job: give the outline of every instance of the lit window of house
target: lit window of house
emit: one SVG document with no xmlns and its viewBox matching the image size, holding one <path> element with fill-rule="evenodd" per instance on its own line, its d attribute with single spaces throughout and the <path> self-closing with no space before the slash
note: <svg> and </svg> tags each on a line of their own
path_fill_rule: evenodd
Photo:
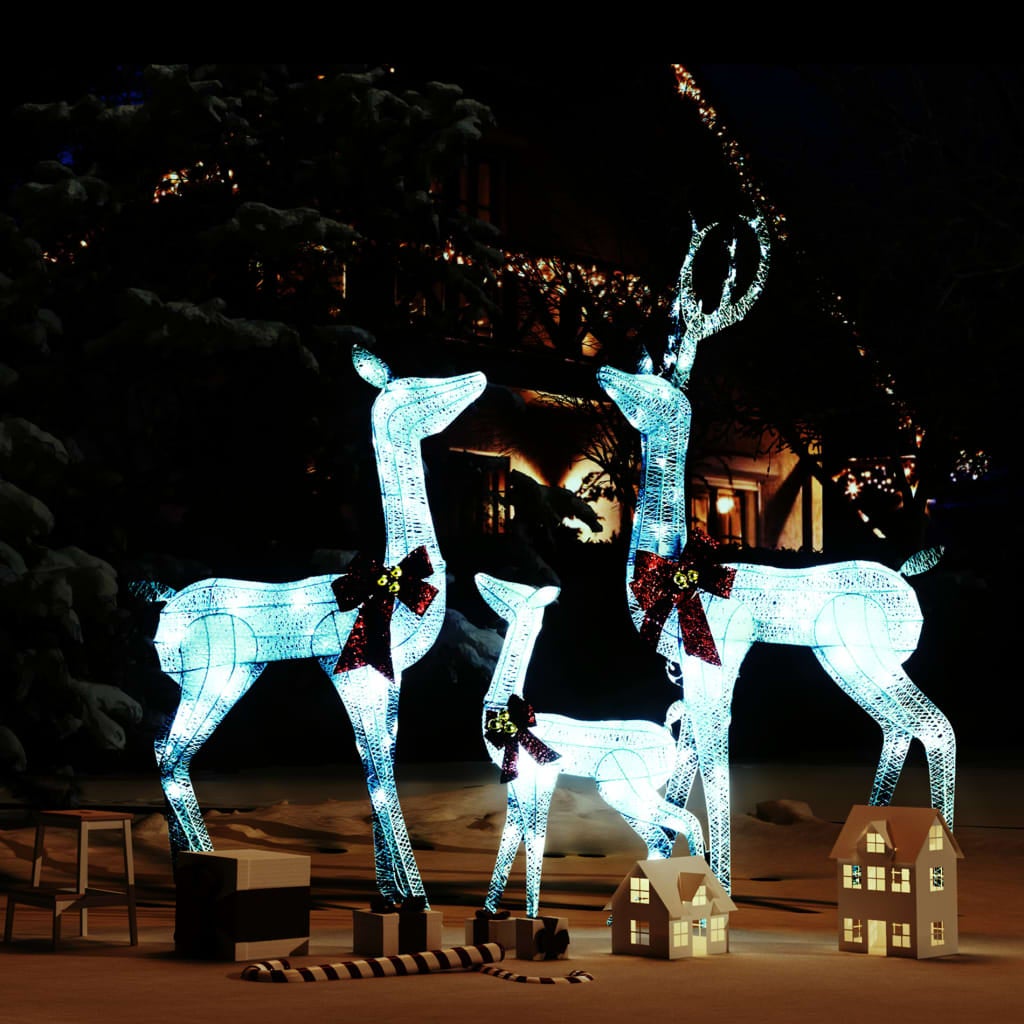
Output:
<svg viewBox="0 0 1024 1024">
<path fill-rule="evenodd" d="M 702 884 L 697 887 L 692 902 L 695 905 L 699 905 L 707 903 L 707 892 L 706 885 Z"/>
<path fill-rule="evenodd" d="M 880 854 L 885 852 L 885 844 L 883 836 L 876 832 L 872 832 L 867 833 L 866 842 L 866 851 L 870 854 Z"/>
<path fill-rule="evenodd" d="M 726 934 L 726 919 L 723 915 L 710 918 L 710 940 L 713 942 L 721 942 L 725 940 Z"/>
<path fill-rule="evenodd" d="M 944 875 L 943 866 L 931 867 L 930 874 L 930 891 L 935 892 L 944 890 Z"/>
<path fill-rule="evenodd" d="M 760 488 L 756 482 L 701 477 L 691 481 L 690 504 L 690 519 L 692 528 L 701 530 L 720 542 L 755 546 L 758 542 L 758 514 L 760 507 Z"/>
<path fill-rule="evenodd" d="M 638 904 L 650 904 L 650 881 L 646 878 L 630 878 L 630 902 Z"/>
<path fill-rule="evenodd" d="M 649 921 L 632 919 L 630 922 L 630 942 L 634 945 L 650 945 L 650 928 Z"/>
<path fill-rule="evenodd" d="M 671 920 L 671 942 L 674 948 L 687 945 L 689 937 L 688 933 L 687 924 L 684 920 L 678 919 Z"/>
<path fill-rule="evenodd" d="M 885 867 L 877 865 L 868 865 L 867 872 L 868 889 L 874 891 L 885 891 Z"/>
<path fill-rule="evenodd" d="M 892 946 L 895 948 L 910 948 L 911 943 L 910 938 L 910 923 L 892 922 Z"/>
<path fill-rule="evenodd" d="M 892 869 L 891 882 L 891 891 L 897 893 L 911 893 L 910 868 L 903 868 L 895 867 Z"/>
<path fill-rule="evenodd" d="M 929 851 L 943 850 L 944 840 L 943 828 L 941 824 L 936 823 L 931 826 L 929 830 Z"/>
<path fill-rule="evenodd" d="M 692 932 L 695 937 L 702 937 L 707 935 L 707 919 L 697 919 L 692 922 Z"/>
<path fill-rule="evenodd" d="M 935 946 L 944 944 L 944 921 L 931 921 L 931 945 Z"/>
<path fill-rule="evenodd" d="M 860 919 L 844 918 L 843 936 L 845 942 L 859 943 L 863 942 L 863 924 Z"/>
<path fill-rule="evenodd" d="M 858 889 L 862 888 L 862 870 L 860 865 L 854 864 L 843 864 L 843 888 Z"/>
</svg>

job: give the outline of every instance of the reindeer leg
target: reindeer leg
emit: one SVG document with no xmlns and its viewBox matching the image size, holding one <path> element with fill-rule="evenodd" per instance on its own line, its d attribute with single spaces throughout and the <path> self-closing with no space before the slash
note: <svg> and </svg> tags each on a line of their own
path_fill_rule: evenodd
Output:
<svg viewBox="0 0 1024 1024">
<path fill-rule="evenodd" d="M 690 714 L 683 699 L 672 704 L 672 721 L 666 720 L 666 726 L 678 721 L 679 729 L 676 746 L 676 762 L 671 775 L 666 785 L 665 799 L 678 807 L 685 807 L 688 802 L 699 768 L 697 753 Z M 681 673 L 677 676 L 668 668 L 669 679 L 676 677 L 682 685 Z"/>
<path fill-rule="evenodd" d="M 710 852 L 710 867 L 728 893 L 731 889 L 730 812 L 730 790 L 728 730 L 731 721 L 730 696 L 718 695 L 704 704 L 699 704 L 693 708 L 693 725 L 708 818 L 708 844 Z"/>
<path fill-rule="evenodd" d="M 394 763 L 400 681 L 390 682 L 369 666 L 334 675 L 337 654 L 319 659 L 321 665 L 331 678 L 349 716 L 355 735 L 357 749 L 364 769 L 371 808 L 376 878 L 379 891 L 387 899 L 398 902 L 409 896 L 425 896 L 398 796 L 394 773 Z"/>
<path fill-rule="evenodd" d="M 815 656 L 837 684 L 879 724 L 883 733 L 883 745 L 871 796 L 871 803 L 890 803 L 902 770 L 911 738 L 919 738 L 926 749 L 932 803 L 951 825 L 953 813 L 956 749 L 954 732 L 945 716 L 914 684 L 901 665 L 906 655 L 887 646 L 888 632 L 884 609 L 874 601 L 859 595 L 840 595 L 823 610 L 815 625 Z"/>
<path fill-rule="evenodd" d="M 705 611 L 721 662 L 719 667 L 696 658 L 686 657 L 682 663 L 688 692 L 686 701 L 703 787 L 708 820 L 709 866 L 728 893 L 731 889 L 731 852 L 729 732 L 732 697 L 736 676 L 753 640 L 754 624 L 749 609 L 738 601 L 702 595 Z"/>
<path fill-rule="evenodd" d="M 547 766 L 543 765 L 523 764 L 528 756 L 520 754 L 519 777 L 511 783 L 509 791 L 510 814 L 513 800 L 516 806 L 515 813 L 522 824 L 526 857 L 526 916 L 532 918 L 538 917 L 539 899 L 548 814 L 559 771 L 556 765 Z"/>
<path fill-rule="evenodd" d="M 213 850 L 189 771 L 191 761 L 224 718 L 263 670 L 262 664 L 250 664 L 229 666 L 212 666 L 206 669 L 189 670 L 184 677 L 178 709 L 168 729 L 155 745 L 158 769 L 168 808 L 167 821 L 172 861 L 183 850 Z"/>
<path fill-rule="evenodd" d="M 485 910 L 496 912 L 507 885 L 509 875 L 520 845 L 524 840 L 524 825 L 520 799 L 516 791 L 516 779 L 508 784 L 507 797 L 507 811 L 495 864 L 484 905 Z"/>
<path fill-rule="evenodd" d="M 652 780 L 650 764 L 637 751 L 619 748 L 611 751 L 600 759 L 594 768 L 594 777 L 599 794 L 607 804 L 620 813 L 628 825 L 637 833 L 647 846 L 649 859 L 671 858 L 678 831 L 684 832 L 691 849 L 698 845 L 703 853 L 703 840 L 699 823 L 691 813 L 667 803 Z"/>
<path fill-rule="evenodd" d="M 168 820 L 172 859 L 183 850 L 208 851 L 213 849 L 196 797 L 190 775 L 190 765 L 193 757 L 263 670 L 265 664 L 241 660 L 226 664 L 210 664 L 219 651 L 231 650 L 238 659 L 254 657 L 256 648 L 255 639 L 247 626 L 239 620 L 227 615 L 209 615 L 193 623 L 175 654 L 175 672 L 165 668 L 181 687 L 179 706 L 167 730 L 154 746 L 161 784 L 168 804 Z"/>
</svg>

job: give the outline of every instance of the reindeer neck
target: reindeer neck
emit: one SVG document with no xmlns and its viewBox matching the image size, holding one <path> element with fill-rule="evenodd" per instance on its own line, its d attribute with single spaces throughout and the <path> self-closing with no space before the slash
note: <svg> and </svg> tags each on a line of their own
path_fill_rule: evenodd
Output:
<svg viewBox="0 0 1024 1024">
<path fill-rule="evenodd" d="M 399 444 L 379 443 L 375 446 L 385 519 L 386 541 L 385 563 L 390 566 L 397 564 L 410 552 L 421 545 L 426 547 L 434 572 L 431 582 L 443 590 L 445 571 L 427 498 L 424 469 L 419 442 L 407 437 Z"/>
<path fill-rule="evenodd" d="M 659 427 L 655 432 L 642 435 L 642 472 L 628 558 L 630 573 L 638 550 L 646 550 L 667 558 L 676 558 L 685 546 L 687 538 L 687 521 L 685 479 L 685 464 L 689 433 L 689 418 L 681 414 L 676 420 Z"/>
<path fill-rule="evenodd" d="M 510 622 L 492 678 L 484 699 L 485 708 L 505 707 L 512 694 L 523 698 L 526 672 L 530 661 L 534 644 L 541 626 L 541 615 L 536 613 L 522 618 L 517 616 Z"/>
</svg>

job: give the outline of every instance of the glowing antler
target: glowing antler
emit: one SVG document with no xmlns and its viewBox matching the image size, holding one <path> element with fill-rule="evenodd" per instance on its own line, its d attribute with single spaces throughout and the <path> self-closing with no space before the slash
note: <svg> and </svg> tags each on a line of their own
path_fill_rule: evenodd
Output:
<svg viewBox="0 0 1024 1024">
<path fill-rule="evenodd" d="M 737 265 L 736 258 L 737 238 L 733 237 L 728 244 L 729 266 L 718 303 L 712 312 L 705 312 L 693 286 L 693 271 L 696 255 L 706 239 L 719 225 L 714 223 L 698 230 L 694 221 L 690 244 L 682 266 L 672 313 L 675 329 L 666 348 L 662 372 L 676 387 L 685 388 L 692 366 L 699 341 L 723 330 L 744 318 L 763 291 L 769 267 L 770 237 L 766 219 L 761 212 L 746 221 L 757 238 L 759 249 L 759 262 L 752 281 L 742 296 L 735 296 Z M 644 372 L 642 360 L 640 370 Z"/>
</svg>

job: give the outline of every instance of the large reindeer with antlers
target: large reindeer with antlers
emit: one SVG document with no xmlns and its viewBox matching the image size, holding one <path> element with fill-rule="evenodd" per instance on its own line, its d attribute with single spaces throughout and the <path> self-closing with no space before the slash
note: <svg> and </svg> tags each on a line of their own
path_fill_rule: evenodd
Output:
<svg viewBox="0 0 1024 1024">
<path fill-rule="evenodd" d="M 384 565 L 357 554 L 346 575 L 323 575 L 289 583 L 271 584 L 225 579 L 205 579 L 176 592 L 165 587 L 149 594 L 165 602 L 154 641 L 162 668 L 181 688 L 180 704 L 166 734 L 156 742 L 156 756 L 167 801 L 172 850 L 213 850 L 193 788 L 189 770 L 192 758 L 269 662 L 314 656 L 333 682 L 349 716 L 365 773 L 371 806 L 377 884 L 382 896 L 395 901 L 424 892 L 397 794 L 394 767 L 401 674 L 433 645 L 444 617 L 446 568 L 439 549 L 428 504 L 420 447 L 420 440 L 445 428 L 483 392 L 486 382 L 480 372 L 442 379 L 395 378 L 382 359 L 355 345 L 352 362 L 362 378 L 379 389 L 372 411 L 373 440 L 385 512 L 386 552 Z"/>
<path fill-rule="evenodd" d="M 684 688 L 673 714 L 680 724 L 677 765 L 666 796 L 684 805 L 699 769 L 705 793 L 711 866 L 725 887 L 730 887 L 730 799 L 728 737 L 734 683 L 743 659 L 754 641 L 808 646 L 834 681 L 880 725 L 884 739 L 870 799 L 873 804 L 890 803 L 913 737 L 921 741 L 926 751 L 932 802 L 952 826 L 954 805 L 955 739 L 949 721 L 915 685 L 901 666 L 917 647 L 923 619 L 915 593 L 903 577 L 928 567 L 929 557 L 915 556 L 898 573 L 876 562 L 848 561 L 792 570 L 752 564 L 718 565 L 706 541 L 694 536 L 688 545 L 685 464 L 691 417 L 690 403 L 683 391 L 699 342 L 746 315 L 764 287 L 770 238 L 762 216 L 748 222 L 758 238 L 761 259 L 754 280 L 742 296 L 736 296 L 736 241 L 730 245 L 730 267 L 717 308 L 706 314 L 693 289 L 693 258 L 714 226 L 695 231 L 682 268 L 674 314 L 677 326 L 660 376 L 645 355 L 635 375 L 605 367 L 598 372 L 598 381 L 642 437 L 642 478 L 627 561 L 627 596 L 634 625 L 668 661 L 668 676 Z"/>
<path fill-rule="evenodd" d="M 703 855 L 704 846 L 700 823 L 692 813 L 666 800 L 659 791 L 671 775 L 675 758 L 675 739 L 668 728 L 646 720 L 585 721 L 554 714 L 534 713 L 524 699 L 525 676 L 546 607 L 559 595 L 559 587 L 534 588 L 479 573 L 475 577 L 476 586 L 489 606 L 509 624 L 484 702 L 482 727 L 494 761 L 502 768 L 502 781 L 508 784 L 507 812 L 494 869 L 485 902 L 485 910 L 496 912 L 520 843 L 526 850 L 526 914 L 537 917 L 547 818 L 559 774 L 594 779 L 599 794 L 645 842 L 650 859 L 670 857 L 677 832 L 685 833 L 691 854 Z"/>
</svg>

